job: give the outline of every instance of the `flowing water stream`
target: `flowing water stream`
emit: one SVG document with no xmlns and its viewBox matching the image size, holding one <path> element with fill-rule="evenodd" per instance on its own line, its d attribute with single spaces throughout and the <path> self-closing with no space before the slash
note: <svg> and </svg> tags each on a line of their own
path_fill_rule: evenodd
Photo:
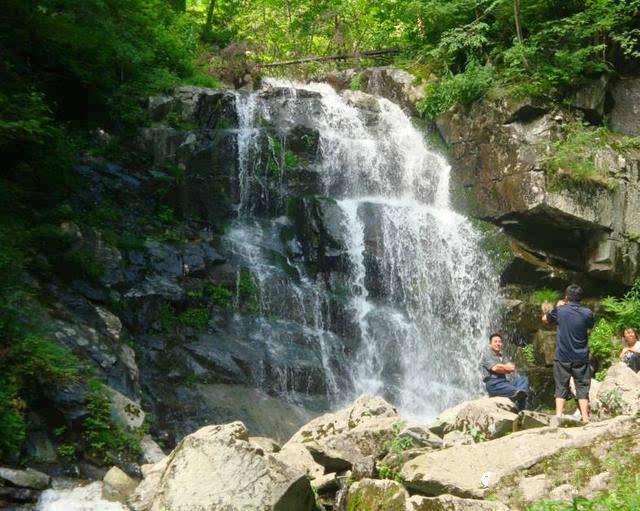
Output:
<svg viewBox="0 0 640 511">
<path fill-rule="evenodd" d="M 481 385 L 476 361 L 493 322 L 499 293 L 497 280 L 481 249 L 479 236 L 467 219 L 450 209 L 448 200 L 449 166 L 444 158 L 429 148 L 422 135 L 398 106 L 385 99 L 350 91 L 339 94 L 326 84 L 302 84 L 269 79 L 265 88 L 278 91 L 278 101 L 261 91 L 236 95 L 240 125 L 238 135 L 240 197 L 237 221 L 227 238 L 234 252 L 251 268 L 260 290 L 262 314 L 276 314 L 305 325 L 308 335 L 320 346 L 329 399 L 335 407 L 362 393 L 382 394 L 396 404 L 404 415 L 426 420 L 434 417 L 439 411 L 477 393 Z M 357 325 L 355 348 L 346 353 L 347 367 L 336 368 L 334 354 L 345 350 L 340 338 L 333 334 L 325 282 L 304 277 L 304 268 L 288 260 L 300 279 L 284 278 L 281 269 L 265 256 L 265 245 L 277 245 L 278 223 L 287 223 L 282 217 L 263 223 L 257 231 L 254 213 L 256 193 L 251 184 L 259 181 L 260 127 L 267 123 L 284 133 L 301 124 L 319 133 L 318 156 L 312 165 L 320 180 L 318 192 L 334 200 L 341 213 L 337 236 L 348 259 L 346 286 L 348 320 Z M 257 186 L 262 197 L 274 192 Z M 347 386 L 337 384 L 343 371 Z"/>
</svg>

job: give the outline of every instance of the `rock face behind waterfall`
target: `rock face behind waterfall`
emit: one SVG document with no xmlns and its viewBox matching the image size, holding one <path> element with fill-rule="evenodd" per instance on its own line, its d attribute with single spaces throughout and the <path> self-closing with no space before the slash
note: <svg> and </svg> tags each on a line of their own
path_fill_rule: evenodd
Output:
<svg viewBox="0 0 640 511">
<path fill-rule="evenodd" d="M 501 226 L 512 239 L 512 261 L 503 274 L 504 282 L 537 286 L 561 287 L 568 282 L 580 280 L 590 291 L 600 292 L 602 288 L 619 289 L 631 285 L 640 273 L 638 235 L 640 231 L 640 189 L 637 184 L 640 174 L 640 154 L 636 149 L 623 152 L 608 148 L 599 149 L 594 156 L 596 165 L 602 169 L 609 186 L 591 180 L 572 185 L 567 176 L 558 178 L 545 170 L 545 162 L 551 153 L 552 144 L 560 140 L 568 123 L 575 119 L 576 115 L 553 104 L 530 100 L 508 100 L 492 101 L 487 99 L 474 103 L 468 110 L 458 105 L 437 116 L 435 121 L 442 136 L 449 148 L 452 162 L 452 198 L 457 208 Z M 614 87 L 618 96 L 616 119 L 629 101 L 621 85 Z M 603 102 L 607 93 L 606 83 L 597 82 L 592 86 Z"/>
</svg>

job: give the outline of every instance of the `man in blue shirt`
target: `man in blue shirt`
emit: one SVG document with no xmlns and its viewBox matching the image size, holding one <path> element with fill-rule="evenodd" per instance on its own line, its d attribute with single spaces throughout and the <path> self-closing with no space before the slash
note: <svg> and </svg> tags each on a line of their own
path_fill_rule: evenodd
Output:
<svg viewBox="0 0 640 511">
<path fill-rule="evenodd" d="M 559 301 L 550 312 L 543 314 L 542 319 L 544 323 L 557 323 L 556 349 L 553 373 L 556 387 L 555 393 L 556 415 L 562 415 L 564 408 L 565 401 L 571 397 L 569 386 L 570 377 L 574 378 L 576 389 L 576 394 L 583 422 L 589 422 L 588 400 L 591 377 L 589 364 L 588 331 L 594 324 L 594 316 L 592 310 L 580 304 L 583 294 L 582 288 L 574 283 L 566 288 L 564 299 Z"/>
<path fill-rule="evenodd" d="M 510 398 L 515 404 L 518 412 L 526 408 L 526 402 L 529 391 L 528 380 L 525 376 L 510 377 L 516 371 L 515 364 L 503 354 L 503 340 L 501 334 L 497 333 L 492 333 L 489 338 L 489 344 L 482 357 L 481 362 L 484 372 L 483 380 L 487 391 L 490 397 L 499 396 Z"/>
</svg>

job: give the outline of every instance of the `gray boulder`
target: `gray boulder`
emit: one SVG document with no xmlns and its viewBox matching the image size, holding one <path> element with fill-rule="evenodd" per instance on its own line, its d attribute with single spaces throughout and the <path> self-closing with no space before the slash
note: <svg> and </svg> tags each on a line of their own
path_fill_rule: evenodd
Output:
<svg viewBox="0 0 640 511">
<path fill-rule="evenodd" d="M 37 490 L 44 490 L 50 485 L 51 479 L 47 474 L 28 468 L 25 470 L 18 470 L 4 467 L 0 467 L 0 481 L 4 481 L 14 486 L 25 488 L 29 488 Z"/>
<path fill-rule="evenodd" d="M 296 510 L 303 511 L 312 511 L 315 503 L 309 480 L 301 473 L 251 445 L 246 428 L 239 421 L 225 425 L 207 426 L 186 437 L 168 457 L 167 466 L 160 480 L 151 505 L 151 511 L 190 511 L 205 507 L 210 510 L 241 511 Z"/>
<path fill-rule="evenodd" d="M 396 435 L 394 427 L 400 420 L 396 410 L 381 397 L 364 395 L 357 399 L 352 406 L 334 413 L 325 414 L 313 420 L 301 428 L 283 447 L 283 452 L 295 444 L 304 446 L 311 454 L 314 460 L 325 468 L 328 472 L 352 469 L 356 476 L 372 477 L 375 469 L 375 460 L 383 454 L 387 445 Z"/>
<path fill-rule="evenodd" d="M 625 416 L 598 423 L 592 423 L 582 427 L 564 429 L 549 427 L 526 430 L 501 438 L 468 446 L 455 446 L 445 450 L 429 452 L 415 458 L 404 465 L 400 473 L 409 489 L 428 495 L 437 495 L 445 493 L 467 498 L 481 498 L 504 477 L 532 466 L 566 448 L 577 448 L 590 445 L 599 438 L 620 438 L 628 434 L 633 429 L 635 422 L 632 417 Z"/>
<path fill-rule="evenodd" d="M 437 417 L 435 422 L 429 428 L 436 433 L 443 435 L 454 430 L 462 431 L 477 435 L 481 435 L 486 439 L 496 438 L 512 431 L 512 426 L 517 417 L 514 404 L 509 398 L 493 397 L 494 398 L 485 397 L 472 401 L 467 401 L 446 410 Z"/>
<path fill-rule="evenodd" d="M 598 389 L 594 404 L 595 413 L 600 417 L 609 417 L 623 414 L 626 415 L 635 415 L 640 409 L 640 376 L 623 363 L 620 362 L 610 367 L 605 378 Z"/>
<path fill-rule="evenodd" d="M 120 469 L 114 466 L 107 473 L 103 479 L 102 495 L 104 499 L 111 501 L 125 503 L 130 495 L 131 495 L 138 485 L 137 481 L 130 477 Z"/>
</svg>

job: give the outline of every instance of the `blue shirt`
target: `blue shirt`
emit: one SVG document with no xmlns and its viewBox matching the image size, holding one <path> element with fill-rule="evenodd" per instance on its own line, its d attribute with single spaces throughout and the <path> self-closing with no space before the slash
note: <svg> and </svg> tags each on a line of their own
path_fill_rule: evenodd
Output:
<svg viewBox="0 0 640 511">
<path fill-rule="evenodd" d="M 589 354 L 588 349 L 588 329 L 592 328 L 594 324 L 594 316 L 592 311 L 588 308 L 576 302 L 570 302 L 567 304 L 557 306 L 550 312 L 546 316 L 548 321 L 552 321 L 558 324 L 557 332 L 555 357 L 557 361 L 566 362 L 579 362 L 588 361 Z"/>
</svg>

